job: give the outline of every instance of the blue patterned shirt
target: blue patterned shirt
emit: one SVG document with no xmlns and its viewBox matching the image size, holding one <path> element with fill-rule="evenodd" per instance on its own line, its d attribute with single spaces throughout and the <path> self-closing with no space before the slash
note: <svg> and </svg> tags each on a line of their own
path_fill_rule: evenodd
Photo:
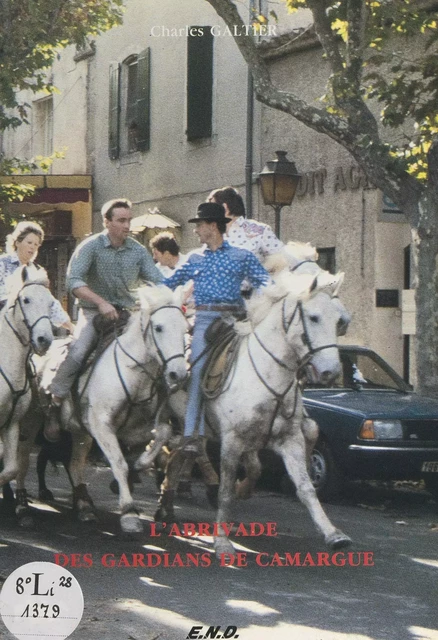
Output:
<svg viewBox="0 0 438 640">
<path fill-rule="evenodd" d="M 117 248 L 112 246 L 107 232 L 105 231 L 84 240 L 76 249 L 70 261 L 67 273 L 67 284 L 70 291 L 85 285 L 109 303 L 128 308 L 135 306 L 137 298 L 136 290 L 142 282 L 150 281 L 157 284 L 162 281 L 162 276 L 155 266 L 153 259 L 145 247 L 135 240 L 128 237 L 122 246 Z M 80 307 L 95 308 L 94 304 L 80 299 Z"/>
<path fill-rule="evenodd" d="M 240 289 L 242 281 L 246 279 L 256 288 L 268 284 L 270 278 L 268 273 L 252 253 L 244 249 L 233 247 L 225 240 L 222 245 L 214 251 L 206 248 L 203 254 L 191 254 L 187 262 L 170 277 L 165 279 L 163 284 L 174 290 L 178 285 L 182 285 L 190 280 L 194 280 L 194 296 L 196 305 L 213 304 L 232 304 L 243 305 Z"/>
</svg>

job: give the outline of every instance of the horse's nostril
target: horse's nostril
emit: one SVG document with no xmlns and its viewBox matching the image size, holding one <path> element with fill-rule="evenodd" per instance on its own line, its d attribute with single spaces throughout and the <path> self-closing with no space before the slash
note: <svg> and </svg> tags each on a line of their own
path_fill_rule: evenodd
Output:
<svg viewBox="0 0 438 640">
<path fill-rule="evenodd" d="M 173 371 L 172 370 L 169 374 L 169 378 L 174 381 L 178 379 L 178 378 L 177 374 Z"/>
</svg>

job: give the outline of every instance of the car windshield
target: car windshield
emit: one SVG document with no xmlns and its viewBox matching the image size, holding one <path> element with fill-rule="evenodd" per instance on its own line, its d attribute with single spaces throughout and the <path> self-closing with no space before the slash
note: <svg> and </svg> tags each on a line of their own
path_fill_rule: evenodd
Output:
<svg viewBox="0 0 438 640">
<path fill-rule="evenodd" d="M 367 352 L 357 351 L 353 349 L 340 349 L 340 355 L 342 370 L 341 374 L 331 386 L 335 388 L 348 388 L 364 390 L 370 389 L 374 390 L 378 389 L 400 391 L 404 392 L 409 391 L 409 387 L 383 359 L 373 352 Z M 309 385 L 310 389 L 316 385 Z"/>
</svg>

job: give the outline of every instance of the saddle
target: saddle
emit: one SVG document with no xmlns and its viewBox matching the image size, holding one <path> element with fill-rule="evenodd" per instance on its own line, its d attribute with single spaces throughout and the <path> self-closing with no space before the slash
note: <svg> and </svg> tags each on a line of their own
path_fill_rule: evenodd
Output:
<svg viewBox="0 0 438 640">
<path fill-rule="evenodd" d="M 206 340 L 210 345 L 209 355 L 204 368 L 201 384 L 203 394 L 206 398 L 210 399 L 218 397 L 222 392 L 226 381 L 233 367 L 243 335 L 237 332 L 232 318 L 217 318 L 210 326 L 206 333 Z"/>
<path fill-rule="evenodd" d="M 88 359 L 92 358 L 93 362 L 97 361 L 99 357 L 118 336 L 119 338 L 127 324 L 131 314 L 127 309 L 120 309 L 118 312 L 118 316 L 117 320 L 109 320 L 99 314 L 93 320 L 93 325 L 98 335 L 98 342 L 96 348 L 90 355 Z"/>
</svg>

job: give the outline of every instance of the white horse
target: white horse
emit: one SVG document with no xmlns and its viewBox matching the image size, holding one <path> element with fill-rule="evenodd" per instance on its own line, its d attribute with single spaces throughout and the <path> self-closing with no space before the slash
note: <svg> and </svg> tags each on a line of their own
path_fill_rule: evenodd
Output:
<svg viewBox="0 0 438 640">
<path fill-rule="evenodd" d="M 24 266 L 10 279 L 11 293 L 0 315 L 0 341 L 1 345 L 0 358 L 0 436 L 3 446 L 3 470 L 0 474 L 0 486 L 15 478 L 18 472 L 18 464 L 19 422 L 28 409 L 31 401 L 31 392 L 29 376 L 29 361 L 32 351 L 40 355 L 44 354 L 52 343 L 53 335 L 49 316 L 54 299 L 48 288 L 47 273 L 41 269 L 37 279 L 29 280 L 27 270 Z"/>
<path fill-rule="evenodd" d="M 157 435 L 157 448 L 168 441 L 171 433 L 170 424 L 160 421 L 161 408 L 168 394 L 178 389 L 188 376 L 184 350 L 184 339 L 187 323 L 181 309 L 180 295 L 164 287 L 143 287 L 139 292 L 141 309 L 133 313 L 122 335 L 109 345 L 92 367 L 81 376 L 76 394 L 63 402 L 61 413 L 63 427 L 72 433 L 72 453 L 69 473 L 73 488 L 74 503 L 80 519 L 84 521 L 95 519 L 92 500 L 88 494 L 84 480 L 84 474 L 87 456 L 94 438 L 109 462 L 119 489 L 119 505 L 121 512 L 121 527 L 124 532 L 130 533 L 141 532 L 142 526 L 138 512 L 134 505 L 128 481 L 128 465 L 121 451 L 119 440 L 128 446 L 144 441 L 155 426 Z M 27 469 L 28 452 L 23 444 L 22 471 L 17 478 L 17 490 L 24 490 L 24 480 Z M 138 423 L 139 407 L 143 409 L 143 422 Z M 50 361 L 46 361 L 45 366 L 50 369 Z"/>
<path fill-rule="evenodd" d="M 341 314 L 337 306 L 332 304 L 332 296 L 337 294 L 342 278 L 323 272 L 317 276 L 286 273 L 279 275 L 275 284 L 267 288 L 265 293 L 249 305 L 250 318 L 253 328 L 243 339 L 239 349 L 233 375 L 229 378 L 221 395 L 216 398 L 206 400 L 205 407 L 207 420 L 213 435 L 221 439 L 221 472 L 217 520 L 221 534 L 215 538 L 215 547 L 217 555 L 233 552 L 233 548 L 220 524 L 229 521 L 238 464 L 242 456 L 249 476 L 253 473 L 251 466 L 261 448 L 269 447 L 282 457 L 288 473 L 296 486 L 298 497 L 307 508 L 315 525 L 331 548 L 340 548 L 351 543 L 350 538 L 332 525 L 320 504 L 309 477 L 306 465 L 306 443 L 302 428 L 303 409 L 301 395 L 297 383 L 297 376 L 307 365 L 312 368 L 315 379 L 327 383 L 340 373 L 340 364 L 336 341 L 338 324 Z M 182 394 L 177 394 L 169 400 L 181 415 L 184 411 Z M 174 467 L 181 463 L 175 458 Z"/>
</svg>

